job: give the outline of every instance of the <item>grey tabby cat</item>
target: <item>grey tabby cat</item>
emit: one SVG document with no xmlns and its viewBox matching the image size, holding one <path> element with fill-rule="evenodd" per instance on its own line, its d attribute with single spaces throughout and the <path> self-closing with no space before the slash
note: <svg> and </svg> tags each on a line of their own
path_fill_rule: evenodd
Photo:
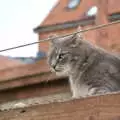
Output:
<svg viewBox="0 0 120 120">
<path fill-rule="evenodd" d="M 79 34 L 73 34 L 75 35 L 67 36 L 68 37 L 54 39 L 54 37 L 51 37 L 51 42 L 52 40 L 48 54 L 48 62 L 52 70 L 52 71 L 56 72 L 56 74 L 60 75 L 64 75 L 69 77 L 70 87 L 74 98 L 90 96 L 93 95 L 104 94 L 109 92 L 118 91 L 120 90 L 120 59 L 116 56 L 113 55 L 98 47 L 93 45 L 87 41 Z"/>
</svg>

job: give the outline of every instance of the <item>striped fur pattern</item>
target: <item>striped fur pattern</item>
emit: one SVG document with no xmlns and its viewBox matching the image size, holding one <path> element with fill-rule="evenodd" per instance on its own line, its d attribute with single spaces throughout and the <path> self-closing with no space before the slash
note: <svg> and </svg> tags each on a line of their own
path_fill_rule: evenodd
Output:
<svg viewBox="0 0 120 120">
<path fill-rule="evenodd" d="M 57 74 L 57 75 L 68 76 L 69 78 L 70 86 L 72 94 L 74 98 L 84 97 L 94 95 L 104 94 L 110 92 L 119 91 L 120 89 L 120 58 L 107 52 L 101 48 L 97 47 L 98 46 L 93 45 L 84 39 L 81 35 L 77 34 L 73 34 L 75 35 L 67 36 L 68 37 L 54 39 L 54 36 L 51 37 L 51 41 L 50 48 L 48 54 L 48 63 L 50 66 L 51 70 Z"/>
</svg>

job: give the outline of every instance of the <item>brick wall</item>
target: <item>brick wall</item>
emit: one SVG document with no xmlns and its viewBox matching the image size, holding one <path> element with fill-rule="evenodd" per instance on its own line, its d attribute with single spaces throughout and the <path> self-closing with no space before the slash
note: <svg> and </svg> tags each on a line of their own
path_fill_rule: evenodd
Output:
<svg viewBox="0 0 120 120">
<path fill-rule="evenodd" d="M 85 38 L 85 39 L 90 41 L 94 44 L 96 44 L 105 49 L 116 52 L 120 52 L 120 39 L 119 41 L 120 37 L 120 25 L 113 25 L 115 26 L 110 26 L 106 28 L 104 28 L 101 30 L 95 30 L 86 32 L 83 34 Z M 56 34 L 60 35 L 70 33 L 75 32 L 77 28 L 72 28 L 74 29 L 67 29 L 59 31 L 48 32 L 47 34 L 45 33 L 44 33 L 40 35 L 40 39 L 42 39 L 49 38 L 47 37 L 51 34 Z M 49 42 L 47 41 L 45 42 L 43 42 L 39 44 L 39 49 L 40 51 L 44 51 L 47 52 L 49 47 Z M 94 26 L 90 25 L 88 26 L 83 27 L 83 29 L 86 29 Z M 101 24 L 103 24 L 102 22 Z"/>
<path fill-rule="evenodd" d="M 69 0 L 59 0 L 58 4 L 51 10 L 49 14 L 46 18 L 41 25 L 41 26 L 44 25 L 49 25 L 59 23 L 63 23 L 68 21 L 77 20 L 78 20 L 83 17 L 85 12 L 92 6 L 96 4 L 95 3 L 94 0 L 88 1 L 90 0 L 80 0 L 80 3 L 77 8 L 71 9 L 67 9 L 67 7 Z"/>
<path fill-rule="evenodd" d="M 115 93 L 117 94 L 114 94 L 92 97 L 85 98 L 72 100 L 70 98 L 68 99 L 64 102 L 64 96 L 62 96 L 63 100 L 61 100 L 57 97 L 55 101 L 55 102 L 47 104 L 37 105 L 33 106 L 32 104 L 30 107 L 22 108 L 6 111 L 4 111 L 0 112 L 0 120 L 120 120 L 120 93 Z M 50 100 L 50 98 L 49 97 L 48 101 L 51 101 L 55 99 L 52 95 Z M 46 100 L 43 98 L 43 99 L 41 97 L 42 101 Z"/>
<path fill-rule="evenodd" d="M 99 8 L 99 7 L 104 6 L 100 9 L 99 9 L 98 14 L 95 21 L 96 21 L 96 24 L 94 25 L 104 24 L 109 22 L 107 19 L 107 17 L 109 14 L 116 13 L 120 12 L 120 1 L 118 0 L 97 0 L 89 1 L 87 0 L 81 1 L 80 5 L 74 10 L 70 10 L 68 11 L 64 9 L 67 4 L 67 0 L 61 0 L 58 5 L 54 8 L 53 9 L 47 17 L 40 26 L 45 25 L 58 23 L 62 23 L 68 21 L 77 20 L 81 18 L 84 14 L 91 6 L 95 5 Z M 85 39 L 89 40 L 93 43 L 98 45 L 106 49 L 111 51 L 120 52 L 120 46 L 119 48 L 120 42 L 119 38 L 120 30 L 120 25 L 116 24 L 118 25 L 113 26 L 109 26 L 109 27 L 98 30 L 91 31 L 84 33 Z M 50 34 L 56 34 L 56 33 L 60 35 L 63 34 L 74 32 L 77 29 L 75 28 L 69 28 L 71 29 L 67 29 L 54 31 L 44 33 L 40 33 L 39 36 L 39 40 L 47 38 Z M 39 50 L 47 52 L 48 50 L 49 44 L 48 42 L 44 42 L 39 44 Z M 94 26 L 92 25 L 87 25 L 89 26 L 84 26 L 83 29 L 84 29 Z M 105 10 L 102 8 L 105 7 Z M 105 2 L 105 6 L 104 4 Z M 105 21 L 106 19 L 106 23 Z M 101 5 L 102 4 L 104 5 Z"/>
</svg>

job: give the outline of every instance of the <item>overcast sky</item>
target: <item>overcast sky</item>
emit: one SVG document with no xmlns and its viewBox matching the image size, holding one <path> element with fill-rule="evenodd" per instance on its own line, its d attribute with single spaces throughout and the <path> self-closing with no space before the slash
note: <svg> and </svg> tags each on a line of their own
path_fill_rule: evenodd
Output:
<svg viewBox="0 0 120 120">
<path fill-rule="evenodd" d="M 51 9 L 55 4 L 58 1 L 56 0 L 0 0 L 0 50 L 15 46 L 27 43 L 34 42 L 38 40 L 38 35 L 33 32 L 33 28 L 34 28 L 40 24 L 44 19 L 47 15 Z M 38 49 L 37 50 L 38 46 L 36 45 L 32 45 L 32 46 L 21 48 L 4 52 L 0 53 L 1 55 L 16 56 L 35 56 Z"/>
</svg>

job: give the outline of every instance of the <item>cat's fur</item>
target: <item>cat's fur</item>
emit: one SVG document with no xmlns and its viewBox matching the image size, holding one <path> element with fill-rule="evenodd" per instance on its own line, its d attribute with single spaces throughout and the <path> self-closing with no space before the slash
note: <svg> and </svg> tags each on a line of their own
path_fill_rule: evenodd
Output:
<svg viewBox="0 0 120 120">
<path fill-rule="evenodd" d="M 52 70 L 58 74 L 65 75 L 69 77 L 71 92 L 72 90 L 73 97 L 78 98 L 78 97 L 82 97 L 99 94 L 103 94 L 109 92 L 115 91 L 119 91 L 120 89 L 120 58 L 107 52 L 104 50 L 92 44 L 85 40 L 82 36 L 78 34 L 73 34 L 75 35 L 67 36 L 68 37 L 54 39 L 54 37 L 51 38 L 51 43 L 48 55 L 48 62 Z"/>
</svg>

